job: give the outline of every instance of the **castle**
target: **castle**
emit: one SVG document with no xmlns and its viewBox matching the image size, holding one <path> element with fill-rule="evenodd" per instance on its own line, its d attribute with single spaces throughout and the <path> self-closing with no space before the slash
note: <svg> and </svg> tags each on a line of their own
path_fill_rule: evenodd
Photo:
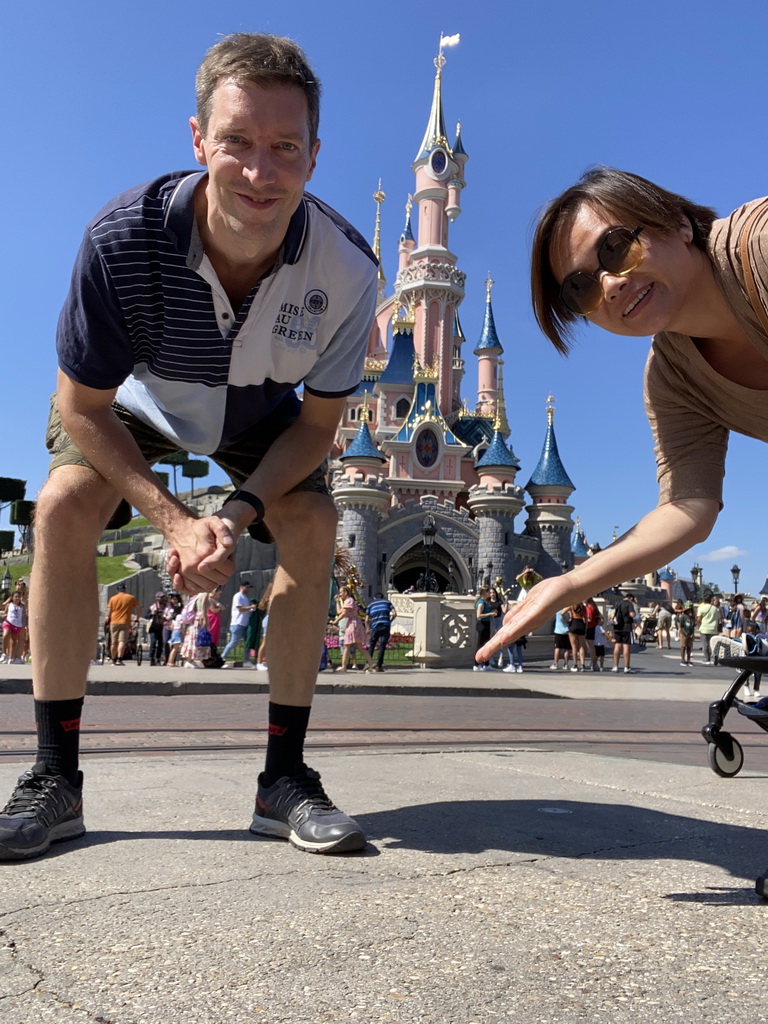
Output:
<svg viewBox="0 0 768 1024">
<path fill-rule="evenodd" d="M 546 431 L 540 458 L 524 489 L 515 480 L 521 465 L 510 447 L 503 389 L 503 347 L 496 330 L 492 300 L 493 281 L 487 276 L 484 320 L 473 353 L 477 360 L 478 391 L 472 410 L 461 394 L 465 339 L 458 311 L 465 293 L 465 277 L 448 245 L 450 224 L 460 215 L 467 159 L 459 124 L 452 146 L 447 140 L 442 102 L 442 74 L 446 59 L 438 52 L 433 98 L 426 130 L 414 162 L 415 189 L 406 206 L 406 222 L 399 239 L 397 276 L 391 296 L 380 264 L 378 305 L 368 344 L 364 378 L 356 392 L 349 396 L 331 455 L 332 492 L 340 514 L 337 542 L 349 550 L 363 581 L 362 597 L 388 589 L 472 592 L 483 580 L 501 578 L 508 587 L 529 564 L 543 576 L 560 574 L 588 555 L 583 531 L 575 529 L 569 502 L 574 486 L 562 464 L 555 435 L 553 398 L 548 398 Z M 379 185 L 373 248 L 380 260 L 381 204 L 385 197 Z M 516 533 L 515 520 L 525 507 L 527 519 Z"/>
</svg>

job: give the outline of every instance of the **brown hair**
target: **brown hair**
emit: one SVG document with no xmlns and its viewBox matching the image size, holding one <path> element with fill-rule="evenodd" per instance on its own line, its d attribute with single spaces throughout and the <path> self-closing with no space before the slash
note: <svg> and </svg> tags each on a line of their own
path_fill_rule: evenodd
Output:
<svg viewBox="0 0 768 1024">
<path fill-rule="evenodd" d="M 292 39 L 268 34 L 235 33 L 225 37 L 208 50 L 197 71 L 196 80 L 197 121 L 202 135 L 206 135 L 211 112 L 213 93 L 218 83 L 223 79 L 252 82 L 264 88 L 285 85 L 295 86 L 303 91 L 307 102 L 310 144 L 314 145 L 318 136 L 321 85 L 302 50 Z"/>
<path fill-rule="evenodd" d="M 531 294 L 534 313 L 541 330 L 561 354 L 568 355 L 573 324 L 582 318 L 565 306 L 560 297 L 560 286 L 551 268 L 551 256 L 572 224 L 581 206 L 585 204 L 608 211 L 617 218 L 617 223 L 632 229 L 639 225 L 667 234 L 677 230 L 683 216 L 689 220 L 693 229 L 693 244 L 706 252 L 706 241 L 717 214 L 713 208 L 698 205 L 680 195 L 668 191 L 642 177 L 610 167 L 598 167 L 588 170 L 576 183 L 548 204 L 541 215 L 533 239 L 531 261 Z"/>
</svg>

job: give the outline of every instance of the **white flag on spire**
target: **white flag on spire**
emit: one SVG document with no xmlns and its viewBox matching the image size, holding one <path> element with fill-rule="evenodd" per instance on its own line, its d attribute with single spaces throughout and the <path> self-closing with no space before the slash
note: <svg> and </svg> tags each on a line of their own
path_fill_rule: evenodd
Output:
<svg viewBox="0 0 768 1024">
<path fill-rule="evenodd" d="M 440 41 L 440 49 L 454 46 L 459 44 L 460 40 L 460 34 L 456 34 L 451 36 L 441 36 Z"/>
</svg>

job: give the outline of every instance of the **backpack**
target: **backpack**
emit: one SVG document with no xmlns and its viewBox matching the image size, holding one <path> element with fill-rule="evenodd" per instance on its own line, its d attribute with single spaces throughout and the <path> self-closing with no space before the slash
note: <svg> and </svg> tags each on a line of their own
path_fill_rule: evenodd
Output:
<svg viewBox="0 0 768 1024">
<path fill-rule="evenodd" d="M 621 604 L 616 607 L 612 616 L 611 621 L 618 632 L 623 632 L 625 628 L 624 621 L 625 623 L 623 610 Z"/>
</svg>

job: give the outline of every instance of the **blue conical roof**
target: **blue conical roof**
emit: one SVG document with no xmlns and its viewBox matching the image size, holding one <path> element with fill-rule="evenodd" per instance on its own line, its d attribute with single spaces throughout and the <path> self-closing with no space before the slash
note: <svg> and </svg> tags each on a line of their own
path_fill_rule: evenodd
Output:
<svg viewBox="0 0 768 1024">
<path fill-rule="evenodd" d="M 588 547 L 583 529 L 576 528 L 573 534 L 570 547 L 571 553 L 576 557 L 586 558 L 589 554 Z"/>
<path fill-rule="evenodd" d="M 345 452 L 339 457 L 341 461 L 351 458 L 374 458 L 384 462 L 388 461 L 376 447 L 370 435 L 369 429 L 366 422 L 362 422 L 360 426 L 357 434 Z"/>
<path fill-rule="evenodd" d="M 411 219 L 410 206 L 406 210 L 406 217 L 404 229 L 400 237 L 400 242 L 407 241 L 415 241 L 411 225 Z"/>
<path fill-rule="evenodd" d="M 495 351 L 499 353 L 503 352 L 503 348 L 499 340 L 496 330 L 489 287 L 487 291 L 486 306 L 483 326 L 480 339 L 474 351 L 475 355 L 487 351 Z"/>
<path fill-rule="evenodd" d="M 403 385 L 413 386 L 413 367 L 415 351 L 412 330 L 400 326 L 393 331 L 393 341 L 392 350 L 386 367 L 378 379 L 379 384 Z"/>
<path fill-rule="evenodd" d="M 668 581 L 673 580 L 677 577 L 670 571 L 668 567 L 665 567 L 658 572 L 659 579 L 662 581 Z"/>
<path fill-rule="evenodd" d="M 527 490 L 532 486 L 556 486 L 572 490 L 576 489 L 564 468 L 560 458 L 552 421 L 548 425 L 546 437 L 539 461 L 526 487 Z"/>
<path fill-rule="evenodd" d="M 520 465 L 513 452 L 507 447 L 499 430 L 495 430 L 490 445 L 476 464 L 476 468 L 507 467 L 511 467 L 519 469 Z"/>
<path fill-rule="evenodd" d="M 462 342 L 466 339 L 462 329 L 459 317 L 458 308 L 454 309 L 453 326 L 453 330 L 452 334 L 453 338 L 460 339 Z"/>
<path fill-rule="evenodd" d="M 457 126 L 456 140 L 453 147 L 453 152 L 454 156 L 465 156 L 468 160 L 468 157 L 462 143 L 461 136 L 461 126 L 460 122 Z"/>
</svg>

